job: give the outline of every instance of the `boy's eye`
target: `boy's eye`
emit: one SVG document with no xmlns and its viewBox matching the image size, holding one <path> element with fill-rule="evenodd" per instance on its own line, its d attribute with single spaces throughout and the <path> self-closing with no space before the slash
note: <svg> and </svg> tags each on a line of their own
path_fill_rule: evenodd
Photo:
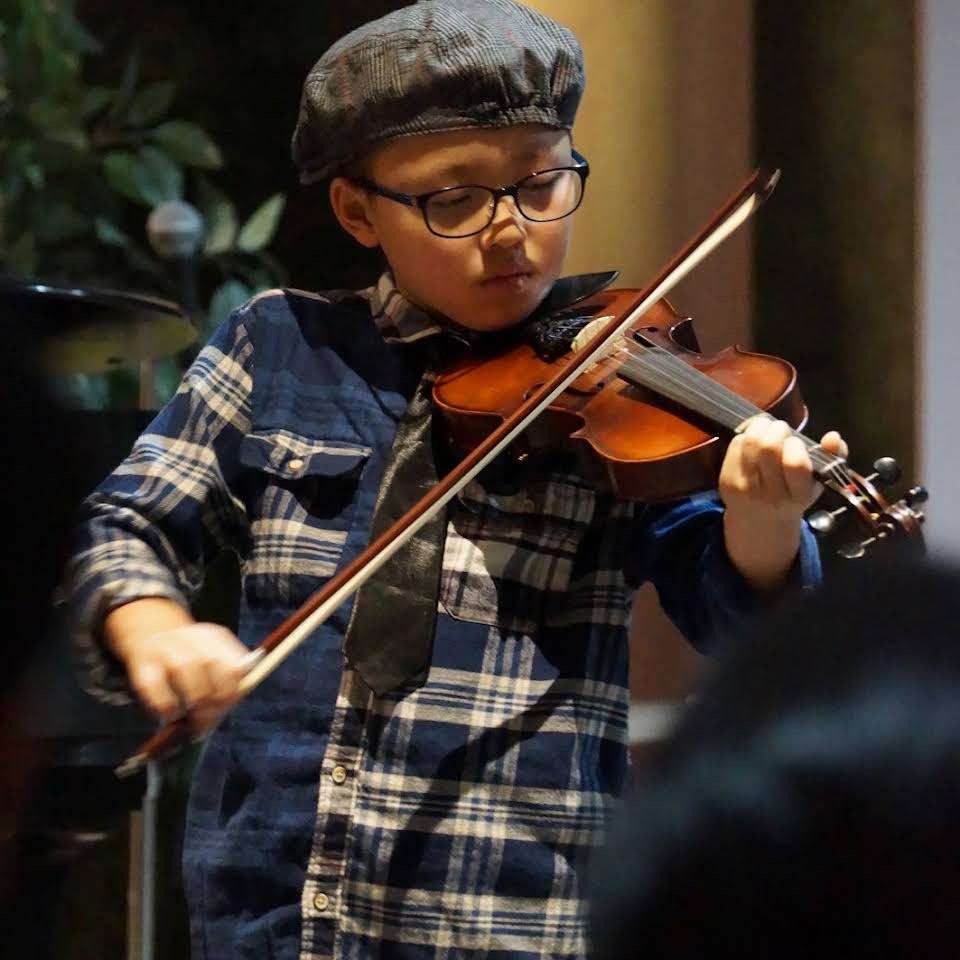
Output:
<svg viewBox="0 0 960 960">
<path fill-rule="evenodd" d="M 533 193 L 533 194 L 545 192 L 552 189 L 556 182 L 556 177 L 544 178 L 536 178 L 523 184 L 521 190 L 525 193 Z"/>
<path fill-rule="evenodd" d="M 471 202 L 471 198 L 474 191 L 466 190 L 452 190 L 432 197 L 429 202 L 432 208 L 445 210 L 467 205 Z"/>
</svg>

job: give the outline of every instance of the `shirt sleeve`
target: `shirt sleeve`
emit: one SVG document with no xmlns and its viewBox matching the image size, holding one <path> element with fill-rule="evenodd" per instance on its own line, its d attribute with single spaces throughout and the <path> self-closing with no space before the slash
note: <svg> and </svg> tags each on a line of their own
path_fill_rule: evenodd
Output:
<svg viewBox="0 0 960 960">
<path fill-rule="evenodd" d="M 642 546 L 633 550 L 625 571 L 628 581 L 635 587 L 646 581 L 652 582 L 657 590 L 662 607 L 692 645 L 702 653 L 715 654 L 721 651 L 725 638 L 744 618 L 761 609 L 769 600 L 756 592 L 733 565 L 726 552 L 722 526 L 723 506 L 716 495 L 707 495 L 671 504 L 645 506 L 638 511 L 634 543 Z M 810 527 L 803 521 L 800 548 L 785 589 L 811 589 L 819 584 L 822 574 L 818 546 Z"/>
<path fill-rule="evenodd" d="M 166 597 L 186 607 L 202 585 L 205 562 L 219 547 L 237 547 L 247 529 L 245 508 L 232 489 L 239 468 L 237 448 L 249 429 L 254 354 L 240 312 L 224 323 L 190 366 L 176 394 L 137 440 L 130 454 L 83 503 L 77 537 L 68 570 L 71 627 L 82 662 L 84 684 L 107 702 L 124 702 L 130 698 L 123 669 L 99 641 L 99 629 L 105 615 L 120 604 L 146 597 Z"/>
</svg>

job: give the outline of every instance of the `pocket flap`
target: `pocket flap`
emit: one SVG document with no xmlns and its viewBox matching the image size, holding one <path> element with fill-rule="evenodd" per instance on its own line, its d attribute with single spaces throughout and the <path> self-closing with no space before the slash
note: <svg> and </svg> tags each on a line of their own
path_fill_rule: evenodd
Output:
<svg viewBox="0 0 960 960">
<path fill-rule="evenodd" d="M 336 477 L 359 471 L 372 453 L 370 447 L 348 442 L 309 438 L 287 431 L 275 430 L 271 431 L 256 431 L 247 435 L 242 441 L 239 453 L 240 462 L 248 467 L 290 479 L 304 476 L 325 477 Z"/>
</svg>

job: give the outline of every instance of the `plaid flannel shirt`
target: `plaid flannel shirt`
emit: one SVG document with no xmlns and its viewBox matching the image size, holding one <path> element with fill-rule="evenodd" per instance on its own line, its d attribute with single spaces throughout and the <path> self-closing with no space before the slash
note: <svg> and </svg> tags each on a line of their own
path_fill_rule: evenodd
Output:
<svg viewBox="0 0 960 960">
<path fill-rule="evenodd" d="M 526 958 L 584 957 L 584 870 L 624 779 L 627 762 L 628 624 L 633 588 L 647 579 L 656 584 L 664 608 L 700 648 L 755 603 L 722 549 L 719 504 L 710 497 L 657 506 L 619 501 L 571 474 L 546 472 L 509 497 L 489 495 L 475 482 L 450 507 L 432 665 L 426 684 L 376 698 L 344 662 L 340 646 L 350 611 L 349 601 L 223 721 L 206 741 L 192 786 L 183 862 L 196 958 Z M 73 564 L 75 624 L 92 683 L 106 699 L 126 697 L 126 682 L 93 638 L 106 611 L 135 597 L 164 596 L 186 605 L 201 585 L 206 560 L 218 549 L 236 550 L 242 564 L 240 638 L 252 646 L 365 546 L 381 476 L 399 418 L 419 378 L 407 344 L 438 329 L 399 295 L 388 276 L 361 294 L 313 295 L 290 291 L 263 293 L 232 315 L 200 354 L 179 388 L 121 465 L 87 501 L 83 540 Z M 797 575 L 808 585 L 819 577 L 817 550 L 805 533 Z"/>
</svg>

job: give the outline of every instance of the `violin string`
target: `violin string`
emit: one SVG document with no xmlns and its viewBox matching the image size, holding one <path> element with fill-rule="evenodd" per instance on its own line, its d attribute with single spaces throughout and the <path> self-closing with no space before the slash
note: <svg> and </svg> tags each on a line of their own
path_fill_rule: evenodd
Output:
<svg viewBox="0 0 960 960">
<path fill-rule="evenodd" d="M 634 372 L 639 374 L 642 367 L 655 374 L 651 386 L 661 390 L 666 382 L 679 388 L 671 398 L 683 403 L 688 394 L 699 396 L 728 418 L 725 422 L 720 416 L 714 417 L 732 430 L 750 416 L 766 414 L 763 410 L 655 344 L 648 347 L 639 347 L 625 340 L 627 352 L 631 357 Z M 804 444 L 818 473 L 844 484 L 851 482 L 842 459 L 827 453 L 819 444 L 797 431 L 792 431 Z"/>
<path fill-rule="evenodd" d="M 645 385 L 688 407 L 691 396 L 698 398 L 714 411 L 712 418 L 732 430 L 752 416 L 767 414 L 763 410 L 656 344 L 641 346 L 622 336 L 621 343 L 629 358 L 623 365 L 626 371 L 635 375 Z M 847 486 L 853 482 L 843 459 L 828 453 L 817 443 L 798 431 L 792 431 L 805 446 L 819 477 Z"/>
<path fill-rule="evenodd" d="M 732 430 L 747 418 L 766 412 L 656 344 L 642 348 L 625 340 L 627 352 L 631 357 L 630 363 L 636 364 L 634 372 L 639 373 L 641 367 L 656 374 L 651 385 L 655 389 L 662 389 L 666 382 L 679 388 L 671 398 L 684 403 L 687 395 L 699 396 L 729 418 L 725 422 L 720 416 L 715 418 Z M 851 482 L 842 459 L 827 453 L 819 444 L 797 431 L 792 431 L 804 444 L 819 475 L 845 485 Z"/>
</svg>

